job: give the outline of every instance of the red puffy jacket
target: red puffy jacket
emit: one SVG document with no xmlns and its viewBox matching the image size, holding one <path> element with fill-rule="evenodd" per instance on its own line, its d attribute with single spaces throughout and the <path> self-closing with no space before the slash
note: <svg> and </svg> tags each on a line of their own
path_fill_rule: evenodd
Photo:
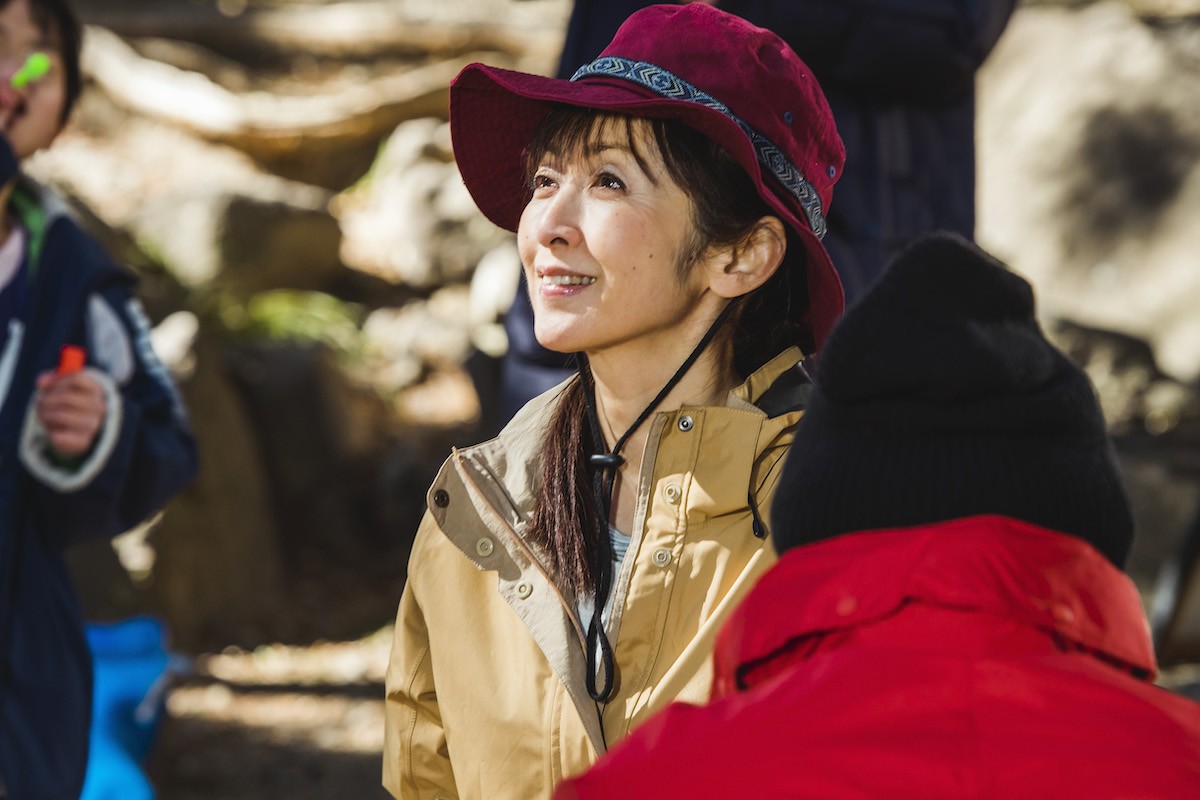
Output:
<svg viewBox="0 0 1200 800">
<path fill-rule="evenodd" d="M 717 642 L 713 699 L 707 707 L 674 704 L 634 732 L 586 774 L 561 785 L 555 800 L 582 798 L 1129 798 L 1200 798 L 1200 705 L 1150 684 L 1156 668 L 1139 596 L 1132 582 L 1084 541 L 1006 518 L 986 515 L 923 527 L 848 535 L 791 551 L 763 578 L 728 622 Z"/>
</svg>

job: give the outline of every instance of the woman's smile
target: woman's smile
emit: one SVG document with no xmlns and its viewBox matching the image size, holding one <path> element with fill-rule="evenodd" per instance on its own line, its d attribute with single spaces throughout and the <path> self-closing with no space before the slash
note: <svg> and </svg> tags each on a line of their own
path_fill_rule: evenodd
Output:
<svg viewBox="0 0 1200 800">
<path fill-rule="evenodd" d="M 544 271 L 538 269 L 536 273 L 538 278 L 537 291 L 545 297 L 567 297 L 576 295 L 597 282 L 595 277 L 575 273 L 555 268 L 551 268 Z"/>
</svg>

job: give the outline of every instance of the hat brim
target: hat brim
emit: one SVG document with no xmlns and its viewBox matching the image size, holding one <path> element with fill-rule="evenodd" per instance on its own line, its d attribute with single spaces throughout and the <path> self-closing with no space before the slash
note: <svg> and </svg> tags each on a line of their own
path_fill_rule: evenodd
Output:
<svg viewBox="0 0 1200 800">
<path fill-rule="evenodd" d="M 678 119 L 718 143 L 744 168 L 764 200 L 794 232 L 805 250 L 807 295 L 804 311 L 795 319 L 810 328 L 814 345 L 819 348 L 844 307 L 843 288 L 824 246 L 808 224 L 797 201 L 789 201 L 772 176 L 764 174 L 751 141 L 735 121 L 719 111 L 693 102 L 667 98 L 620 79 L 592 78 L 574 82 L 476 64 L 467 65 L 450 85 L 450 124 L 455 157 L 466 187 L 485 216 L 497 225 L 514 233 L 531 194 L 525 163 L 526 149 L 546 115 L 558 104 L 642 117 Z"/>
</svg>

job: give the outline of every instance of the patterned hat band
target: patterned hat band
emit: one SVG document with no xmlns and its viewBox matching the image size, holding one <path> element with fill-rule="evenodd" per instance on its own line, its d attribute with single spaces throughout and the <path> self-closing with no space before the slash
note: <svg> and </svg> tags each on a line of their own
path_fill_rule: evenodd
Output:
<svg viewBox="0 0 1200 800">
<path fill-rule="evenodd" d="M 725 104 L 674 74 L 652 63 L 610 56 L 600 58 L 580 68 L 570 80 L 575 81 L 588 77 L 618 78 L 638 85 L 668 99 L 695 103 L 717 111 L 738 125 L 751 141 L 755 149 L 758 162 L 768 172 L 799 202 L 814 234 L 819 238 L 823 237 L 827 228 L 819 195 L 801 172 L 774 143 L 732 112 Z"/>
</svg>

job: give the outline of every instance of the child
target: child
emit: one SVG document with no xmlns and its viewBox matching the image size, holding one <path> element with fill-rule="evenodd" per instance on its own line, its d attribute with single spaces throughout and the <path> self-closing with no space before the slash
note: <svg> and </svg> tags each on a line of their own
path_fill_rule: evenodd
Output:
<svg viewBox="0 0 1200 800">
<path fill-rule="evenodd" d="M 80 25 L 65 0 L 0 0 L 0 279 L 0 655 L 0 795 L 16 800 L 73 800 L 80 795 L 86 761 L 92 671 L 77 605 L 60 550 L 83 536 L 113 536 L 144 521 L 190 480 L 196 469 L 195 448 L 177 392 L 150 348 L 148 322 L 132 293 L 132 277 L 115 267 L 100 249 L 65 213 L 63 203 L 16 172 L 16 164 L 50 144 L 61 130 L 80 91 Z M 87 359 L 82 369 L 56 369 L 64 345 L 82 347 Z"/>
</svg>

